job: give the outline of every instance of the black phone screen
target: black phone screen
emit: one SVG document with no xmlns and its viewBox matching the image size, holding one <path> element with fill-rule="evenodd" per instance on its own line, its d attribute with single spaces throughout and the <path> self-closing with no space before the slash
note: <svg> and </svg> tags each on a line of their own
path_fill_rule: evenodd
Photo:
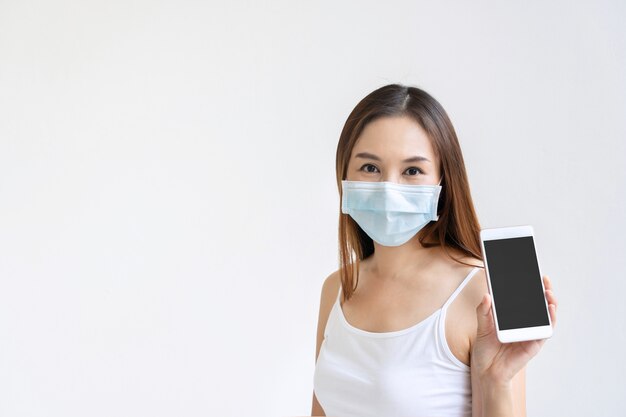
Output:
<svg viewBox="0 0 626 417">
<path fill-rule="evenodd" d="M 500 330 L 504 330 L 549 325 L 548 313 L 546 307 L 539 268 L 533 239 L 530 235 L 525 237 L 512 238 L 484 241 L 485 255 L 491 283 L 498 325 Z"/>
</svg>

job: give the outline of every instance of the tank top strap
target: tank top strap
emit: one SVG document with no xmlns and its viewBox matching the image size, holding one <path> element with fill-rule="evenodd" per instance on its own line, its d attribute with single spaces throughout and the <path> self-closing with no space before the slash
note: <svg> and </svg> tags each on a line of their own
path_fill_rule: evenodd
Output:
<svg viewBox="0 0 626 417">
<path fill-rule="evenodd" d="M 469 282 L 471 279 L 480 269 L 479 267 L 474 267 L 468 274 L 465 278 L 457 288 L 451 295 L 445 303 L 441 309 L 446 310 L 447 308 L 454 300 L 463 289 Z"/>
</svg>

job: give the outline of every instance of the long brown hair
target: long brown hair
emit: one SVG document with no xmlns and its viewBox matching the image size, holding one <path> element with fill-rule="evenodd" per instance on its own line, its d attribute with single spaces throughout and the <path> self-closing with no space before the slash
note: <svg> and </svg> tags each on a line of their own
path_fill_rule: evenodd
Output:
<svg viewBox="0 0 626 417">
<path fill-rule="evenodd" d="M 348 165 L 354 146 L 365 126 L 374 120 L 382 117 L 399 116 L 407 116 L 413 119 L 425 130 L 440 160 L 440 169 L 442 174 L 441 191 L 438 204 L 438 220 L 428 224 L 419 233 L 419 242 L 425 247 L 442 246 L 447 255 L 457 262 L 470 265 L 453 256 L 449 249 L 455 249 L 465 256 L 482 260 L 479 236 L 480 228 L 471 196 L 465 167 L 459 143 L 451 121 L 440 103 L 427 93 L 419 88 L 393 84 L 377 89 L 361 100 L 350 114 L 342 130 L 336 153 L 336 170 L 341 206 L 342 190 L 341 180 L 346 179 Z M 358 285 L 359 262 L 374 253 L 373 241 L 348 214 L 343 214 L 340 209 L 339 224 L 339 240 L 340 270 L 344 299 L 349 300 Z"/>
</svg>

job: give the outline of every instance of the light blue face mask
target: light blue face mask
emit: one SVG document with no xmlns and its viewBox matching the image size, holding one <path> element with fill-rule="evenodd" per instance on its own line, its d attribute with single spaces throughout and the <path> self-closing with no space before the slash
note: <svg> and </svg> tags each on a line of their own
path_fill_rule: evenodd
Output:
<svg viewBox="0 0 626 417">
<path fill-rule="evenodd" d="M 369 237 L 382 246 L 399 246 L 407 242 L 432 220 L 437 220 L 437 206 L 440 192 L 442 187 L 438 185 L 409 185 L 386 182 L 344 181 L 342 183 L 342 213 L 350 215 Z"/>
</svg>

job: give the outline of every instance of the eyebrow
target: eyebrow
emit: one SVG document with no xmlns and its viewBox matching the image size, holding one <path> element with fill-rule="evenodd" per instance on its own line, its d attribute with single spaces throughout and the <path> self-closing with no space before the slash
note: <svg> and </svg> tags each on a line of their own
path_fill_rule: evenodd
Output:
<svg viewBox="0 0 626 417">
<path fill-rule="evenodd" d="M 381 158 L 373 154 L 365 152 L 362 152 L 355 155 L 356 159 L 357 158 L 369 159 L 377 161 L 381 161 Z M 402 161 L 405 163 L 416 162 L 420 162 L 425 161 L 430 162 L 430 160 L 425 157 L 421 156 L 413 156 Z"/>
</svg>

